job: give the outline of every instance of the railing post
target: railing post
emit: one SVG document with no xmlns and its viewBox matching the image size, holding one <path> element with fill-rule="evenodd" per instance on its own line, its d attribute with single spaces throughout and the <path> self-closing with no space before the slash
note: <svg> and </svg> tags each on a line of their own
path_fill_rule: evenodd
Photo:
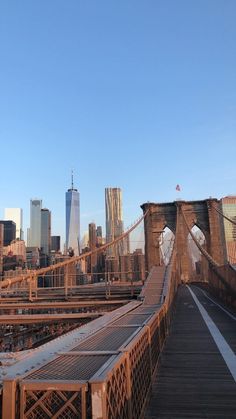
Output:
<svg viewBox="0 0 236 419">
<path fill-rule="evenodd" d="M 107 278 L 105 275 L 105 287 L 106 299 L 110 298 L 109 297 L 109 289 L 110 277 L 110 273 L 108 270 L 107 274 Z"/>
<path fill-rule="evenodd" d="M 152 376 L 153 366 L 152 356 L 151 345 L 151 333 L 150 326 L 146 325 L 145 327 L 147 331 L 148 337 L 149 349 L 150 365 L 151 370 L 151 374 Z"/>
<path fill-rule="evenodd" d="M 3 393 L 2 398 L 3 402 L 2 407 L 2 418 L 13 419 L 17 418 L 16 417 L 16 381 L 13 379 L 7 379 L 3 381 Z"/>
<path fill-rule="evenodd" d="M 35 273 L 33 283 L 34 284 L 35 294 L 35 298 L 37 298 L 37 293 L 38 283 L 37 276 Z"/>
<path fill-rule="evenodd" d="M 29 286 L 29 301 L 32 301 L 32 275 L 27 282 L 28 282 Z"/>
<path fill-rule="evenodd" d="M 169 314 L 170 300 L 168 300 L 168 305 L 166 304 L 164 304 L 164 310 L 165 314 L 164 318 L 165 330 L 165 340 L 167 336 L 168 336 L 169 332 L 169 325 L 168 318 Z"/>
<path fill-rule="evenodd" d="M 86 406 L 86 402 L 87 394 L 86 396 L 87 391 L 87 387 L 86 390 L 83 387 L 81 390 L 81 419 L 86 419 L 86 410 L 87 412 Z"/>
<path fill-rule="evenodd" d="M 125 352 L 126 358 L 126 363 L 127 381 L 127 390 L 128 408 L 128 418 L 132 419 L 132 406 L 131 393 L 132 395 L 131 386 L 131 374 L 129 358 L 129 351 Z"/>
<path fill-rule="evenodd" d="M 135 296 L 134 295 L 134 287 L 133 280 L 132 271 L 130 271 L 131 275 L 131 297 Z"/>
<path fill-rule="evenodd" d="M 65 266 L 64 278 L 64 282 L 65 294 L 66 299 L 68 295 L 68 265 Z"/>
<path fill-rule="evenodd" d="M 29 301 L 33 302 L 33 290 L 34 288 L 36 298 L 37 296 L 37 275 L 35 272 L 28 280 L 27 278 L 27 283 L 29 287 Z"/>
<path fill-rule="evenodd" d="M 106 398 L 106 384 L 103 382 L 94 382 L 96 383 L 92 383 L 91 388 L 92 409 L 92 419 L 107 419 Z"/>
</svg>

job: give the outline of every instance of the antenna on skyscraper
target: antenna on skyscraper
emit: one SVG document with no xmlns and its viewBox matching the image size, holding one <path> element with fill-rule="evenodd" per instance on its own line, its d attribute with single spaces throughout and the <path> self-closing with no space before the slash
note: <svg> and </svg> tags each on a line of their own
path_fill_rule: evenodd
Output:
<svg viewBox="0 0 236 419">
<path fill-rule="evenodd" d="M 71 174 L 72 188 L 73 191 L 73 184 L 74 186 L 73 179 L 73 170 L 72 168 Z"/>
</svg>

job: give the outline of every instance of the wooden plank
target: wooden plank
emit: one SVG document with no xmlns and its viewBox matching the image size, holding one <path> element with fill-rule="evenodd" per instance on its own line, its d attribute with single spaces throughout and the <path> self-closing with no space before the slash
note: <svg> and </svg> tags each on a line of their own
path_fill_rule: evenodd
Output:
<svg viewBox="0 0 236 419">
<path fill-rule="evenodd" d="M 232 377 L 191 296 L 186 287 L 182 286 L 179 290 L 176 302 L 176 309 L 170 334 L 168 338 L 163 352 L 161 356 L 161 361 L 153 382 L 152 396 L 146 412 L 145 419 L 162 418 L 202 418 L 206 417 L 213 418 L 235 418 L 236 406 L 236 385 Z M 222 314 L 218 312 L 218 318 Z"/>
</svg>

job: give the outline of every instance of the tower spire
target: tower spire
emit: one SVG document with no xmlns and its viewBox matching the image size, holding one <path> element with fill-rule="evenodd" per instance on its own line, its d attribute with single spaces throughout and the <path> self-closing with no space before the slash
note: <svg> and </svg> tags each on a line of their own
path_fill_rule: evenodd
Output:
<svg viewBox="0 0 236 419">
<path fill-rule="evenodd" d="M 74 187 L 73 178 L 73 171 L 72 169 L 71 175 L 72 189 L 73 190 L 74 189 L 73 185 Z"/>
</svg>

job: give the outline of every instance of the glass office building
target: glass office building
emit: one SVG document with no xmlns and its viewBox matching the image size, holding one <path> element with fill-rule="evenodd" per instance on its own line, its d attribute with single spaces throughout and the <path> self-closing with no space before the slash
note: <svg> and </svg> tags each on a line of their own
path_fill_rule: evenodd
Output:
<svg viewBox="0 0 236 419">
<path fill-rule="evenodd" d="M 41 209 L 41 249 L 43 253 L 43 254 L 48 255 L 50 254 L 51 246 L 51 213 L 48 209 L 44 208 L 46 209 Z"/>
<path fill-rule="evenodd" d="M 61 243 L 60 244 L 61 237 L 59 236 L 51 236 L 51 251 L 55 252 L 59 252 L 60 251 Z"/>
<path fill-rule="evenodd" d="M 14 221 L 8 220 L 1 220 L 0 223 L 1 224 L 4 226 L 4 230 L 3 237 L 4 237 L 3 244 L 4 246 L 8 246 L 16 237 L 16 225 Z"/>
<path fill-rule="evenodd" d="M 40 248 L 41 246 L 41 218 L 42 200 L 38 199 L 34 199 L 30 201 L 30 224 L 29 241 L 28 246 L 31 247 L 36 247 Z"/>
<path fill-rule="evenodd" d="M 79 255 L 80 231 L 80 201 L 79 192 L 73 186 L 73 180 L 72 182 L 72 188 L 66 192 L 66 251 L 72 249 L 75 256 Z"/>
</svg>

